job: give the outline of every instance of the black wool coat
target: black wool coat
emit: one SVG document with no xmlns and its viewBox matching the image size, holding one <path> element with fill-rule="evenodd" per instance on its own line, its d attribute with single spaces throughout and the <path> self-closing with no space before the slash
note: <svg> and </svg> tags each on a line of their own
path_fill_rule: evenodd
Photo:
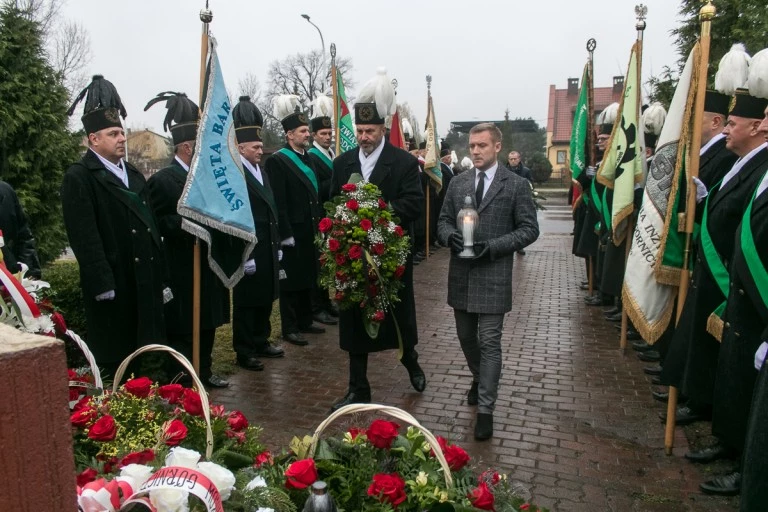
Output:
<svg viewBox="0 0 768 512">
<path fill-rule="evenodd" d="M 2 248 L 3 260 L 10 272 L 15 273 L 21 270 L 20 263 L 26 264 L 29 268 L 27 275 L 39 279 L 41 275 L 41 270 L 34 239 L 25 214 L 14 190 L 8 183 L 0 180 L 0 229 L 2 233 L 4 244 Z"/>
<path fill-rule="evenodd" d="M 274 153 L 265 161 L 265 171 L 270 181 L 278 212 L 279 235 L 282 241 L 293 237 L 296 245 L 292 247 L 287 246 L 283 247 L 283 259 L 280 266 L 285 270 L 286 278 L 280 281 L 281 290 L 290 291 L 310 290 L 317 279 L 317 264 L 318 254 L 314 240 L 320 218 L 324 215 L 317 191 L 308 177 L 284 156 L 279 153 Z M 307 151 L 302 155 L 296 154 L 302 162 L 312 169 L 317 179 L 317 173 Z M 290 146 L 285 147 L 291 152 Z"/>
<path fill-rule="evenodd" d="M 404 286 L 399 293 L 400 300 L 382 323 L 376 339 L 369 338 L 365 330 L 360 311 L 356 309 L 341 310 L 340 314 L 339 331 L 340 347 L 344 350 L 353 353 L 369 353 L 398 347 L 398 340 L 395 326 L 392 317 L 396 318 L 403 344 L 406 350 L 414 347 L 418 343 L 418 339 L 415 304 L 413 293 L 413 261 L 409 255 L 402 281 Z M 418 160 L 412 155 L 405 151 L 395 147 L 387 140 L 368 181 L 378 186 L 381 191 L 383 200 L 390 204 L 399 218 L 401 227 L 408 233 L 412 233 L 413 223 L 418 219 L 424 208 L 424 198 L 419 179 Z M 344 153 L 335 159 L 331 193 L 332 197 L 341 194 L 341 187 L 349 181 L 353 173 L 362 174 L 359 158 L 359 147 Z"/>
<path fill-rule="evenodd" d="M 325 159 L 322 158 L 313 153 L 309 153 L 310 160 L 313 162 L 314 168 L 317 174 L 318 182 L 318 194 L 321 205 L 329 199 L 332 176 L 332 166 L 328 166 Z"/>
<path fill-rule="evenodd" d="M 763 510 L 768 502 L 768 486 L 764 484 L 768 479 L 768 435 L 768 364 L 764 362 L 758 376 L 753 397 L 744 449 L 740 506 L 740 512 L 750 512 Z M 768 341 L 768 328 L 762 334 L 763 341 Z"/>
<path fill-rule="evenodd" d="M 187 173 L 174 158 L 169 166 L 155 173 L 148 181 L 150 205 L 155 215 L 160 233 L 163 238 L 165 254 L 169 269 L 169 283 L 175 298 L 165 305 L 165 319 L 168 333 L 183 335 L 192 334 L 193 282 L 193 258 L 195 237 L 182 229 L 182 218 L 176 210 L 187 179 Z M 207 262 L 208 246 L 201 239 L 201 270 L 200 319 L 201 329 L 214 329 L 229 322 L 229 293 L 221 281 L 210 268 Z"/>
<path fill-rule="evenodd" d="M 250 204 L 256 230 L 257 243 L 248 259 L 254 259 L 256 266 L 256 272 L 251 275 L 245 275 L 235 287 L 233 298 L 235 307 L 247 307 L 270 306 L 278 296 L 278 277 L 279 273 L 278 252 L 280 240 L 278 225 L 278 212 L 268 176 L 263 171 L 261 174 L 264 181 L 263 185 L 251 174 L 249 170 L 245 169 L 245 174 Z"/>
<path fill-rule="evenodd" d="M 117 363 L 140 346 L 152 343 L 164 343 L 166 339 L 162 294 L 167 275 L 162 242 L 154 216 L 148 205 L 149 193 L 144 177 L 130 164 L 126 164 L 129 188 L 107 169 L 90 149 L 80 161 L 72 165 L 65 174 L 61 190 L 64 221 L 70 244 L 78 261 L 86 315 L 89 346 L 98 363 Z M 116 291 L 114 300 L 96 302 L 95 296 L 111 290 Z"/>
<path fill-rule="evenodd" d="M 700 158 L 699 169 L 699 179 L 710 189 L 718 183 L 732 167 L 738 156 L 726 148 L 726 140 L 724 137 L 712 145 Z"/>
</svg>

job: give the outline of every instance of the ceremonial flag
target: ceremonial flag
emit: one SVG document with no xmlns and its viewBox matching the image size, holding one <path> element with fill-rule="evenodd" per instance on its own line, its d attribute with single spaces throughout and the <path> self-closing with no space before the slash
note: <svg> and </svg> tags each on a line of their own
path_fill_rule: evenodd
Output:
<svg viewBox="0 0 768 512">
<path fill-rule="evenodd" d="M 427 174 L 436 184 L 436 191 L 440 192 L 442 185 L 442 174 L 440 166 L 440 151 L 437 134 L 434 110 L 431 94 L 428 94 L 428 109 L 425 134 L 427 151 L 425 159 L 424 170 Z"/>
<path fill-rule="evenodd" d="M 590 124 L 591 109 L 589 103 L 589 89 L 591 81 L 589 74 L 590 63 L 587 63 L 584 68 L 581 84 L 581 88 L 578 100 L 576 105 L 570 143 L 570 167 L 573 180 L 577 181 L 583 173 L 588 165 L 588 136 L 591 123 Z"/>
<path fill-rule="evenodd" d="M 337 142 L 337 154 L 344 152 L 357 147 L 357 143 L 356 139 L 351 115 L 348 107 L 347 100 L 341 74 L 337 69 L 336 72 L 337 111 L 334 119 L 337 124 L 337 131 L 339 139 Z"/>
<path fill-rule="evenodd" d="M 389 141 L 392 145 L 401 149 L 405 149 L 405 142 L 404 138 L 398 109 L 392 117 L 389 137 Z"/>
<path fill-rule="evenodd" d="M 642 42 L 638 41 L 632 47 L 628 69 L 625 79 L 619 117 L 613 129 L 606 153 L 598 171 L 598 181 L 613 190 L 613 199 L 611 211 L 611 224 L 613 231 L 613 243 L 618 246 L 622 243 L 627 234 L 627 218 L 635 211 L 633 204 L 635 185 L 643 183 L 646 162 L 643 131 L 640 121 L 641 81 L 639 54 Z"/>
<path fill-rule="evenodd" d="M 178 203 L 178 213 L 183 217 L 182 228 L 208 243 L 208 261 L 211 268 L 228 288 L 232 288 L 243 276 L 243 263 L 256 245 L 255 227 L 241 162 L 238 151 L 232 117 L 232 110 L 217 55 L 215 38 L 211 37 L 209 41 L 209 49 L 203 96 L 203 108 L 196 140 L 196 150 L 192 160 L 183 193 Z M 242 239 L 245 243 L 232 247 L 232 236 Z"/>
<path fill-rule="evenodd" d="M 690 142 L 691 130 L 698 128 L 692 125 L 697 83 L 699 79 L 698 65 L 700 49 L 697 43 L 689 56 L 675 91 L 664 126 L 658 140 L 657 149 L 650 168 L 626 266 L 622 297 L 628 315 L 643 338 L 651 345 L 663 334 L 672 317 L 683 260 L 685 234 L 678 231 L 678 219 L 677 210 L 680 184 L 687 179 L 686 156 L 691 153 Z"/>
</svg>

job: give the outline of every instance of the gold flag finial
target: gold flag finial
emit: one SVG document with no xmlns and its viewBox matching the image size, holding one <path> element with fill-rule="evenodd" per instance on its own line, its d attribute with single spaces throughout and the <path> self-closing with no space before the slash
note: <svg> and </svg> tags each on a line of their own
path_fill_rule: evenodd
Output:
<svg viewBox="0 0 768 512">
<path fill-rule="evenodd" d="M 712 4 L 712 0 L 702 0 L 707 3 L 701 8 L 700 13 L 700 21 L 704 22 L 705 21 L 711 21 L 714 17 L 716 13 L 716 7 Z"/>
</svg>

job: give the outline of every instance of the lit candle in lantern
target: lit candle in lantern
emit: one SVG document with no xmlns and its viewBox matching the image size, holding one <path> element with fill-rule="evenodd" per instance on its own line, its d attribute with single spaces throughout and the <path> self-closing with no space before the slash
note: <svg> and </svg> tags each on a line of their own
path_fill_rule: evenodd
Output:
<svg viewBox="0 0 768 512">
<path fill-rule="evenodd" d="M 457 218 L 457 226 L 460 230 L 462 234 L 464 250 L 458 256 L 461 258 L 473 258 L 476 256 L 474 250 L 474 234 L 479 222 L 479 216 L 474 207 L 471 195 L 466 197 L 464 201 L 464 206 L 459 212 Z"/>
</svg>

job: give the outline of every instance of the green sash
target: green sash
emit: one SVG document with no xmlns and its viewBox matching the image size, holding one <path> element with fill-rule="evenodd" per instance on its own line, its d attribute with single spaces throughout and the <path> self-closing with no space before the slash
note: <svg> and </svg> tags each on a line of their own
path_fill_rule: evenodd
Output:
<svg viewBox="0 0 768 512">
<path fill-rule="evenodd" d="M 590 190 L 591 200 L 594 205 L 595 209 L 602 215 L 602 203 L 598 194 L 596 190 L 594 178 L 590 185 Z"/>
<path fill-rule="evenodd" d="M 757 196 L 757 189 L 756 189 L 743 217 L 741 229 L 741 247 L 750 273 L 760 294 L 762 300 L 765 307 L 768 308 L 768 273 L 761 260 L 756 247 L 751 228 L 751 214 L 754 201 Z"/>
<path fill-rule="evenodd" d="M 317 193 L 319 189 L 315 172 L 302 161 L 295 152 L 286 148 L 282 148 L 277 152 L 285 156 L 300 170 L 305 174 L 312 184 L 314 188 L 316 193 Z"/>
<path fill-rule="evenodd" d="M 308 152 L 318 157 L 331 169 L 333 169 L 333 162 L 326 154 L 315 147 L 312 147 Z"/>
<path fill-rule="evenodd" d="M 608 189 L 607 187 L 603 189 L 602 203 L 603 203 L 602 207 L 602 211 L 605 224 L 606 231 L 611 231 L 612 221 L 612 215 L 606 198 Z"/>
<path fill-rule="evenodd" d="M 701 224 L 701 246 L 707 263 L 711 273 L 719 289 L 726 300 L 721 303 L 710 316 L 707 323 L 707 328 L 708 332 L 720 340 L 722 336 L 723 323 L 721 318 L 726 306 L 729 289 L 729 273 L 718 253 L 715 247 L 708 229 L 708 205 L 711 195 L 708 195 L 705 203 L 704 212 Z M 719 190 L 722 180 L 714 187 Z"/>
</svg>

